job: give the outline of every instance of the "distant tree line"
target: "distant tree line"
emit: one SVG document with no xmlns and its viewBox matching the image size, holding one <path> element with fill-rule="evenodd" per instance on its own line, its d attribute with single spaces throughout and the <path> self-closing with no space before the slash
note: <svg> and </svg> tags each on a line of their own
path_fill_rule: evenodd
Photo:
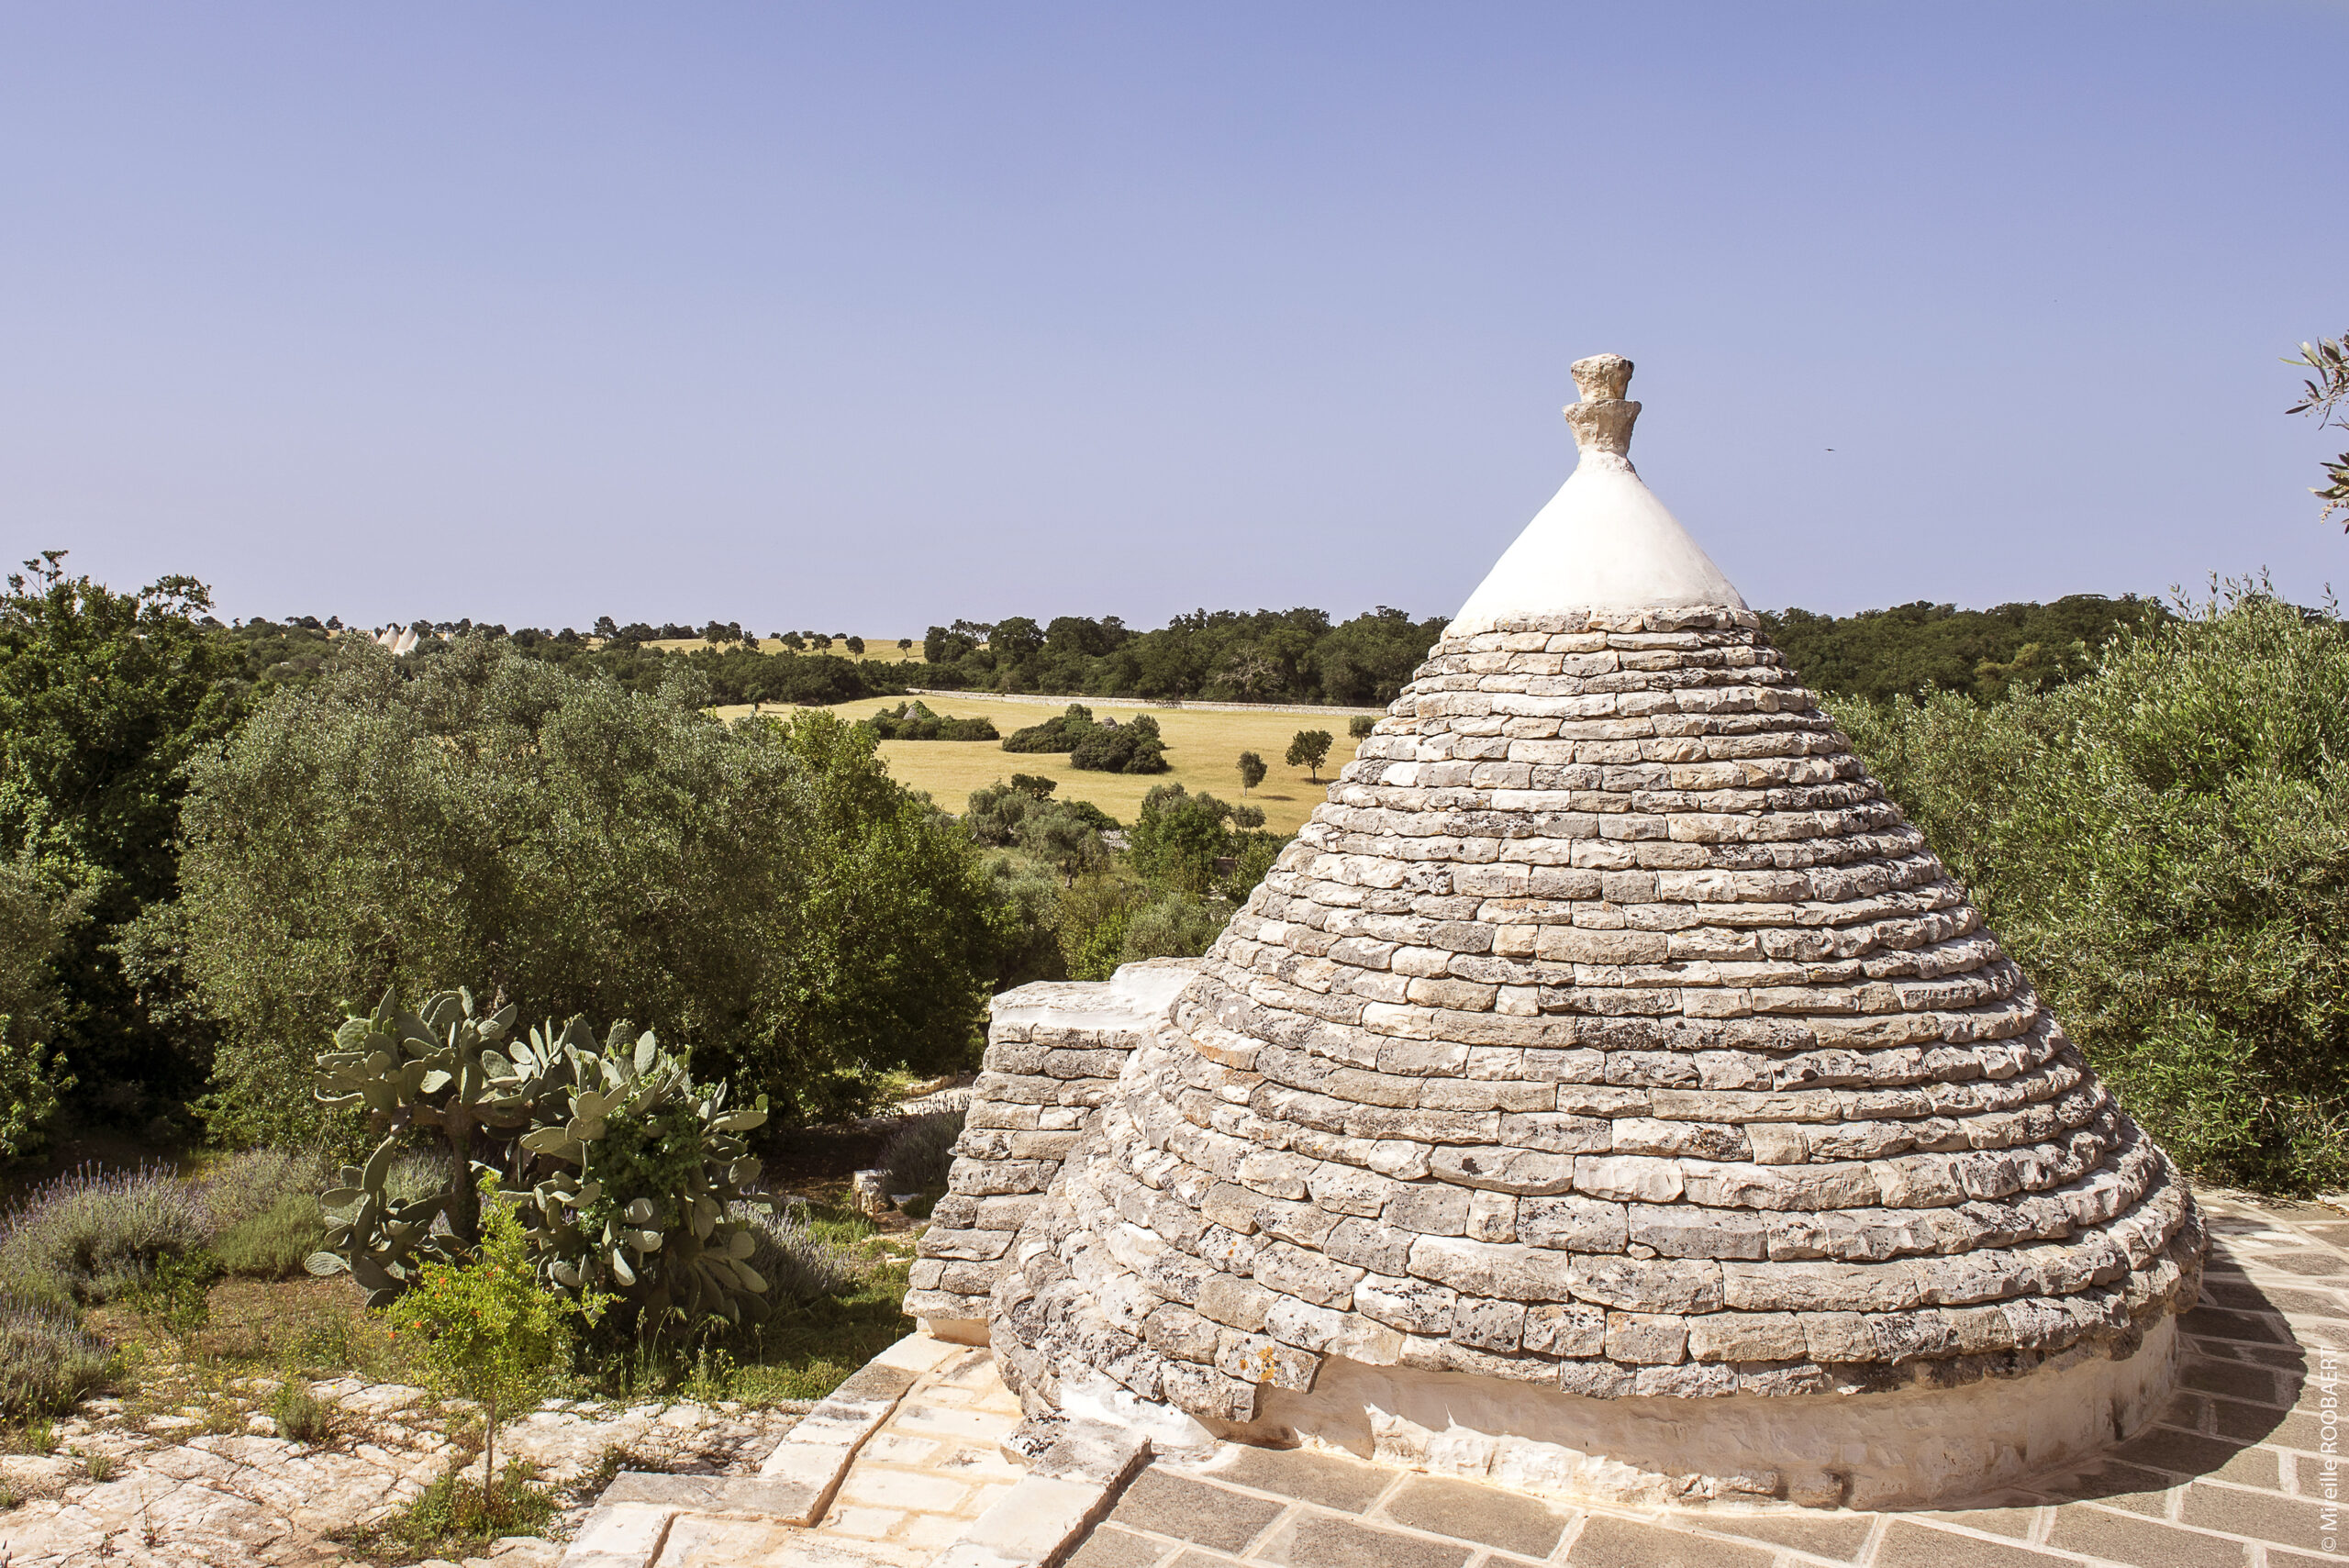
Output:
<svg viewBox="0 0 2349 1568">
<path fill-rule="evenodd" d="M 1876 701 L 1945 691 L 1983 702 L 2065 684 L 2089 673 L 2099 649 L 2118 633 L 2148 629 L 2169 617 L 2161 602 L 2134 595 L 2070 595 L 2048 604 L 2012 603 L 1980 611 L 1923 601 L 1837 617 L 1795 608 L 1761 613 L 1765 631 L 1809 686 L 1828 695 Z"/>
<path fill-rule="evenodd" d="M 963 620 L 930 628 L 922 643 L 925 663 L 907 676 L 933 688 L 1179 699 L 1373 706 L 1391 701 L 1442 631 L 1444 617 L 1415 620 L 1406 611 L 1381 606 L 1340 624 L 1319 609 L 1195 612 L 1176 617 L 1163 629 L 1138 632 L 1116 617 L 1062 616 L 1044 622 L 1019 616 L 990 623 Z"/>
</svg>

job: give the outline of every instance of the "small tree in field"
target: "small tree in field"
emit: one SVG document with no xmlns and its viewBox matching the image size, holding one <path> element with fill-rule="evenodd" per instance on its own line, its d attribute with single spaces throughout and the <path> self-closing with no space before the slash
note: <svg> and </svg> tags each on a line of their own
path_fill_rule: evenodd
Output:
<svg viewBox="0 0 2349 1568">
<path fill-rule="evenodd" d="M 1333 737 L 1327 730 L 1299 730 L 1293 738 L 1285 759 L 1289 766 L 1308 766 L 1309 780 L 1318 784 L 1318 769 L 1328 758 L 1333 743 Z"/>
<path fill-rule="evenodd" d="M 1262 784 L 1268 773 L 1268 766 L 1259 755 L 1252 751 L 1245 751 L 1239 755 L 1237 765 L 1244 793 Z"/>
<path fill-rule="evenodd" d="M 1375 729 L 1377 720 L 1375 717 L 1368 715 L 1358 715 L 1351 718 L 1349 725 L 1350 736 L 1357 740 L 1369 737 Z"/>
<path fill-rule="evenodd" d="M 484 1219 L 482 1245 L 472 1262 L 460 1265 L 427 1263 L 419 1285 L 379 1311 L 390 1326 L 395 1344 L 406 1344 L 436 1394 L 473 1400 L 483 1406 L 484 1427 L 483 1518 L 495 1518 L 495 1435 L 501 1419 L 535 1404 L 555 1373 L 568 1362 L 573 1317 L 593 1318 L 605 1302 L 593 1295 L 581 1302 L 540 1285 L 519 1221 L 509 1205 L 493 1201 Z"/>
</svg>

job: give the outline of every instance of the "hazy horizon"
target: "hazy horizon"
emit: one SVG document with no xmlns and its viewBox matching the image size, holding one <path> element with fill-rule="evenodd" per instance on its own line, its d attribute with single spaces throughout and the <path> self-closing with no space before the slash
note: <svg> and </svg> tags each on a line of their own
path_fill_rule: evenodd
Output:
<svg viewBox="0 0 2349 1568">
<path fill-rule="evenodd" d="M 1605 350 L 1636 361 L 1641 473 L 1755 606 L 1832 611 L 2165 591 L 2268 568 L 2288 597 L 2318 602 L 2349 546 L 2307 491 L 2343 438 L 2291 417 L 2298 342 L 2348 328 L 2349 161 L 2310 68 L 2349 49 L 2349 7 L 2318 5 L 1297 7 L 1149 12 L 1047 6 L 650 13 L 609 6 L 328 13 L 286 6 L 0 7 L 0 491 L 7 562 L 50 547 L 119 588 L 184 571 L 213 584 L 222 615 L 589 627 L 596 617 L 907 636 L 955 617 L 1116 614 L 1144 628 L 1194 607 L 1453 610 L 1571 469 L 1568 361 Z"/>
</svg>

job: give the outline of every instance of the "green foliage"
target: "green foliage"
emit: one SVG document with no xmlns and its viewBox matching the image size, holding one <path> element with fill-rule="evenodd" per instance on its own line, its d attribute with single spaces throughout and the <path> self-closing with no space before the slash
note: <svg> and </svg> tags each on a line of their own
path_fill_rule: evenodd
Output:
<svg viewBox="0 0 2349 1568">
<path fill-rule="evenodd" d="M 470 1255 L 481 1237 L 475 1186 L 495 1167 L 475 1159 L 477 1131 L 505 1145 L 506 1162 L 525 1184 L 518 1192 L 534 1265 L 544 1281 L 585 1301 L 621 1300 L 638 1323 L 764 1317 L 763 1281 L 747 1262 L 756 1242 L 733 1215 L 760 1170 L 740 1135 L 766 1120 L 765 1106 L 728 1110 L 726 1086 L 696 1085 L 682 1058 L 616 1023 L 599 1046 L 581 1018 L 509 1041 L 513 1006 L 482 1017 L 463 991 L 434 995 L 414 1014 L 395 1011 L 388 995 L 371 1017 L 348 1018 L 319 1063 L 318 1097 L 338 1106 L 363 1106 L 385 1139 L 363 1166 L 345 1170 L 343 1184 L 321 1196 L 329 1249 L 311 1261 L 316 1273 L 351 1272 L 377 1307 L 387 1306 L 433 1268 Z M 388 1189 L 401 1138 L 418 1127 L 439 1132 L 449 1151 L 448 1179 L 437 1189 L 403 1204 Z"/>
<path fill-rule="evenodd" d="M 1205 794 L 1191 795 L 1179 784 L 1155 785 L 1146 795 L 1130 839 L 1130 853 L 1135 868 L 1144 878 L 1163 888 L 1197 897 L 1225 884 L 1230 873 L 1217 862 L 1234 859 L 1260 832 L 1264 815 L 1253 807 L 1235 806 Z"/>
<path fill-rule="evenodd" d="M 1268 766 L 1260 755 L 1252 751 L 1242 751 L 1236 762 L 1243 793 L 1261 785 L 1268 774 Z"/>
<path fill-rule="evenodd" d="M 1121 723 L 1105 719 L 1078 740 L 1071 753 L 1071 766 L 1083 770 L 1135 774 L 1163 773 L 1171 768 L 1164 759 L 1165 745 L 1156 718 L 1143 714 Z"/>
<path fill-rule="evenodd" d="M 2080 677 L 2094 667 L 2098 650 L 2118 631 L 2157 626 L 2166 615 L 2157 600 L 2076 594 L 2048 604 L 2009 604 L 1976 612 L 1923 601 L 1839 617 L 1797 609 L 1762 613 L 1763 629 L 1809 687 L 1838 696 L 1875 701 L 1943 690 L 1987 702 L 2015 692 L 2046 689 Z"/>
<path fill-rule="evenodd" d="M 1100 835 L 1118 828 L 1117 821 L 1090 802 L 1047 799 L 1054 782 L 1020 774 L 1008 784 L 999 782 L 971 793 L 961 824 L 973 842 L 991 849 L 1017 846 L 1057 872 L 1071 886 L 1080 873 L 1101 869 L 1108 854 Z M 999 884 L 998 898 L 1020 899 L 1024 894 L 1002 884 L 1008 874 L 1000 860 L 991 868 Z M 1023 971 L 1023 966 L 1013 962 L 998 973 L 1006 975 Z"/>
<path fill-rule="evenodd" d="M 1169 892 L 1132 911 L 1121 930 L 1118 964 L 1166 957 L 1195 957 L 1205 953 L 1227 924 L 1234 907 L 1227 902 Z"/>
<path fill-rule="evenodd" d="M 2228 584 L 2206 605 L 2119 638 L 2083 679 L 1983 707 L 1953 695 L 1838 709 L 1856 745 L 1954 873 L 1968 883 L 1987 919 L 2135 1114 L 2184 1163 L 2210 1178 L 2267 1190 L 2301 1191 L 2349 1184 L 2349 636 L 2332 615 L 2302 612 L 2248 584 Z"/>
<path fill-rule="evenodd" d="M 21 984 L 24 879 L 37 881 L 50 911 L 37 946 L 57 990 L 38 1008 L 0 1002 L 38 1040 L 52 1022 L 75 1079 L 110 1091 L 92 1107 L 136 1113 L 153 1091 L 175 1095 L 201 1073 L 206 1038 L 185 1039 L 158 1022 L 113 950 L 131 920 L 173 894 L 184 767 L 228 729 L 238 706 L 233 652 L 193 619 L 210 603 L 205 587 L 188 577 L 167 577 L 136 594 L 118 594 L 61 568 L 62 551 L 49 551 L 9 578 L 0 603 L 0 861 L 18 866 L 0 897 L 0 984 Z"/>
<path fill-rule="evenodd" d="M 58 1072 L 55 1059 L 14 1016 L 0 1012 L 0 1157 L 17 1158 L 44 1146 L 50 1123 L 57 1112 L 62 1092 L 73 1086 L 75 1080 Z"/>
<path fill-rule="evenodd" d="M 1370 736 L 1375 728 L 1378 719 L 1375 715 L 1357 715 L 1349 719 L 1349 736 L 1358 741 Z"/>
<path fill-rule="evenodd" d="M 205 1246 L 208 1229 L 198 1195 L 162 1166 L 105 1173 L 85 1165 L 27 1194 L 0 1223 L 0 1289 L 17 1298 L 60 1311 L 117 1298 L 146 1285 L 162 1262 L 195 1253 Z"/>
<path fill-rule="evenodd" d="M 300 1273 L 307 1258 L 324 1246 L 325 1225 L 316 1194 L 331 1174 L 326 1162 L 317 1154 L 271 1149 L 232 1154 L 206 1173 L 195 1187 L 208 1228 L 210 1251 L 228 1273 L 273 1280 Z"/>
<path fill-rule="evenodd" d="M 195 764 L 173 949 L 227 1036 L 206 1106 L 214 1134 L 233 1144 L 315 1142 L 326 1124 L 282 1088 L 307 1073 L 309 1040 L 340 1016 L 339 999 L 420 992 L 447 973 L 480 974 L 487 987 L 541 1002 L 557 1017 L 632 1015 L 668 1037 L 696 1040 L 700 1069 L 788 1097 L 802 1115 L 835 1116 L 865 1104 L 890 1068 L 933 1071 L 962 1063 L 998 953 L 984 871 L 948 818 L 888 779 L 869 730 L 820 714 L 730 726 L 712 720 L 684 658 L 671 684 L 645 695 L 535 662 L 484 639 L 458 639 L 417 670 L 349 639 L 324 678 L 265 701 L 219 756 Z"/>
<path fill-rule="evenodd" d="M 84 1396 L 105 1384 L 116 1373 L 117 1356 L 101 1340 L 78 1327 L 70 1309 L 0 1296 L 0 1411 L 18 1419 L 69 1412 Z"/>
<path fill-rule="evenodd" d="M 505 1417 L 533 1406 L 558 1372 L 568 1367 L 573 1321 L 597 1305 L 543 1289 L 518 1218 L 504 1204 L 493 1204 L 483 1223 L 480 1247 L 472 1261 L 460 1264 L 428 1262 L 416 1287 L 381 1310 L 384 1319 L 437 1395 L 476 1401 L 484 1407 L 484 1493 L 495 1500 L 496 1428 Z"/>
<path fill-rule="evenodd" d="M 233 1275 L 268 1279 L 289 1278 L 302 1272 L 307 1259 L 324 1247 L 326 1229 L 317 1196 L 306 1193 L 287 1195 L 268 1210 L 245 1219 L 216 1234 L 212 1251 L 223 1270 Z"/>
<path fill-rule="evenodd" d="M 223 1271 L 218 1260 L 207 1251 L 199 1249 L 182 1254 L 166 1254 L 157 1259 L 151 1271 L 137 1286 L 125 1293 L 125 1299 L 140 1317 L 165 1332 L 183 1339 L 209 1324 L 209 1291 Z"/>
<path fill-rule="evenodd" d="M 1285 760 L 1289 766 L 1308 766 L 1309 778 L 1318 784 L 1318 769 L 1327 759 L 1333 744 L 1333 736 L 1327 730 L 1298 730 L 1287 748 Z"/>
<path fill-rule="evenodd" d="M 205 1171 L 195 1188 L 217 1251 L 219 1238 L 246 1222 L 271 1216 L 289 1198 L 309 1202 L 315 1212 L 315 1195 L 330 1173 L 326 1161 L 316 1153 L 266 1148 L 228 1155 Z"/>
<path fill-rule="evenodd" d="M 884 1144 L 878 1162 L 887 1174 L 890 1193 L 927 1193 L 944 1192 L 953 1148 L 963 1130 L 966 1111 L 960 1107 L 907 1117 Z"/>
<path fill-rule="evenodd" d="M 1038 634 L 1033 621 L 1021 617 L 991 625 L 958 619 L 952 627 L 933 627 L 924 639 L 923 684 L 938 687 L 1063 693 L 1181 700 L 1193 697 L 1361 705 L 1391 701 L 1442 630 L 1442 617 L 1416 622 L 1402 611 L 1382 606 L 1337 627 L 1319 609 L 1198 612 L 1177 617 L 1163 629 L 1137 633 L 1116 617 L 1056 617 Z"/>
<path fill-rule="evenodd" d="M 1072 704 L 1063 715 L 1015 732 L 1002 741 L 1005 751 L 1022 753 L 1069 752 L 1073 767 L 1093 771 L 1134 773 L 1167 772 L 1163 736 L 1155 718 L 1144 714 L 1123 723 L 1114 719 L 1096 720 L 1087 707 Z"/>
<path fill-rule="evenodd" d="M 1046 799 L 1056 791 L 1058 780 L 1046 776 L 1015 773 L 1009 781 L 1011 789 L 1040 801 Z"/>
<path fill-rule="evenodd" d="M 1016 730 L 1002 741 L 1003 750 L 1013 752 L 1033 754 L 1072 751 L 1079 741 L 1096 727 L 1091 710 L 1082 705 L 1071 704 L 1063 714 L 1040 724 Z"/>
<path fill-rule="evenodd" d="M 2336 427 L 2349 430 L 2349 333 L 2341 338 L 2301 344 L 2301 356 L 2285 362 L 2309 369 L 2316 373 L 2304 383 L 2302 399 L 2286 411 L 2290 414 L 2310 414 L 2319 420 L 2319 428 Z M 2310 489 L 2325 504 L 2321 517 L 2329 518 L 2335 510 L 2349 509 L 2349 450 L 2322 464 L 2329 484 Z"/>
<path fill-rule="evenodd" d="M 985 717 L 957 718 L 940 716 L 918 700 L 899 704 L 896 709 L 880 708 L 867 723 L 879 740 L 980 741 L 999 740 L 999 732 L 992 720 Z"/>
</svg>

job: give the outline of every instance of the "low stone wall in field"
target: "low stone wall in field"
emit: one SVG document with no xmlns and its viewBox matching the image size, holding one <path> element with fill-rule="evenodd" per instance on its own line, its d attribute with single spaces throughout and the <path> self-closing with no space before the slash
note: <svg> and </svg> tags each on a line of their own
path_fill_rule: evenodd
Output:
<svg viewBox="0 0 2349 1568">
<path fill-rule="evenodd" d="M 904 1309 L 933 1334 L 971 1343 L 985 1343 L 987 1300 L 1015 1235 L 1037 1205 L 1147 1030 L 1166 1019 L 1175 996 L 1197 971 L 1198 960 L 1156 960 L 1122 966 L 1109 982 L 1034 983 L 995 998 L 983 1071 L 975 1084 L 944 1197 L 938 1201 L 918 1247 Z"/>
</svg>

